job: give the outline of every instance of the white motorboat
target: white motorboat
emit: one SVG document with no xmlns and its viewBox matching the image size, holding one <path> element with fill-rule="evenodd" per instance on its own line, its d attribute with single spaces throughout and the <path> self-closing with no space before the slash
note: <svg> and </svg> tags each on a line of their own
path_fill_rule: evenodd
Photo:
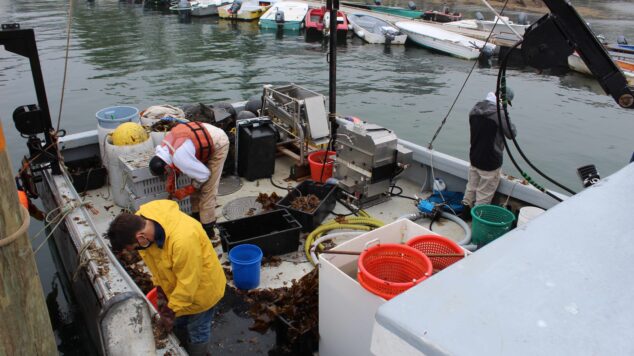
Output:
<svg viewBox="0 0 634 356">
<path fill-rule="evenodd" d="M 360 14 L 349 14 L 347 16 L 354 33 L 365 41 L 369 43 L 381 44 L 385 43 L 394 44 L 404 44 L 407 38 L 407 34 L 402 34 L 398 29 L 388 22 L 379 18 L 370 15 Z"/>
<path fill-rule="evenodd" d="M 495 48 L 495 45 L 479 40 L 451 32 L 434 25 L 411 21 L 402 21 L 394 23 L 403 33 L 407 34 L 410 40 L 424 47 L 432 49 L 457 57 L 467 59 L 477 59 L 480 54 L 480 50 L 486 46 L 493 52 Z"/>
</svg>

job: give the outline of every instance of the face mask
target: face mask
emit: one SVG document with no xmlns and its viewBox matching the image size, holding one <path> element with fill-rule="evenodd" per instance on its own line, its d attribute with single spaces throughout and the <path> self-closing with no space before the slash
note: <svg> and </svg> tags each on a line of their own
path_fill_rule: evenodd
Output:
<svg viewBox="0 0 634 356">
<path fill-rule="evenodd" d="M 139 243 L 139 245 L 135 247 L 135 250 L 139 251 L 140 250 L 144 250 L 148 248 L 152 245 L 152 242 L 150 241 L 147 242 L 149 243 L 145 246 L 141 246 Z"/>
</svg>

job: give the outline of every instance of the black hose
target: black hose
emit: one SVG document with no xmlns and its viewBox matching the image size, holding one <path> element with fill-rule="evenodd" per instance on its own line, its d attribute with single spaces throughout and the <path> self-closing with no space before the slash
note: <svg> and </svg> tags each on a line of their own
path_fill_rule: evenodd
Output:
<svg viewBox="0 0 634 356">
<path fill-rule="evenodd" d="M 511 153 L 509 145 L 504 138 L 503 142 L 509 157 L 516 168 L 528 182 L 542 192 L 554 199 L 560 202 L 563 200 L 548 191 L 541 185 L 533 181 L 531 177 L 521 168 Z M 500 97 L 501 89 L 502 85 L 504 88 L 504 96 L 506 92 L 505 77 L 506 67 L 510 53 L 522 43 L 521 39 L 507 52 L 502 61 L 498 74 L 496 86 L 496 98 Z M 545 178 L 564 189 L 569 190 L 548 177 L 535 167 L 532 164 L 519 148 L 519 145 L 513 136 L 512 142 L 513 141 L 520 154 L 534 170 Z M 500 100 L 496 100 L 499 129 L 502 135 L 504 136 L 502 124 L 501 109 Z M 507 125 L 510 129 L 511 126 L 505 101 L 504 106 L 504 110 L 506 117 Z M 573 191 L 571 194 L 575 194 Z"/>
</svg>

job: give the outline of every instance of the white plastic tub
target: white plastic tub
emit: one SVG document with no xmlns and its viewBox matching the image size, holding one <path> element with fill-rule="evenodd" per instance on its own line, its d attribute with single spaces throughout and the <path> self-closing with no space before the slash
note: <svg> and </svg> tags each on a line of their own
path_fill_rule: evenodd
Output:
<svg viewBox="0 0 634 356">
<path fill-rule="evenodd" d="M 320 335 L 319 348 L 319 355 L 326 356 L 353 355 L 357 356 L 370 355 L 371 339 L 375 313 L 378 307 L 387 301 L 367 291 L 356 280 L 358 255 L 346 255 L 322 254 L 319 258 L 319 331 Z M 435 233 L 407 219 L 401 219 L 369 232 L 365 233 L 337 246 L 334 250 L 357 251 L 362 251 L 366 243 L 376 239 L 381 243 L 403 243 L 416 236 Z"/>
</svg>

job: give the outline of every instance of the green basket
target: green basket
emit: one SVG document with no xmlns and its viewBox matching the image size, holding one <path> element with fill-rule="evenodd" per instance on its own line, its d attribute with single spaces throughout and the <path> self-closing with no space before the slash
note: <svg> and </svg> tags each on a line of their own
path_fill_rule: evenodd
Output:
<svg viewBox="0 0 634 356">
<path fill-rule="evenodd" d="M 478 205 L 471 209 L 472 221 L 472 242 L 478 246 L 482 246 L 487 244 L 510 230 L 513 222 L 516 219 L 514 214 L 510 211 L 499 206 L 493 205 Z"/>
</svg>

